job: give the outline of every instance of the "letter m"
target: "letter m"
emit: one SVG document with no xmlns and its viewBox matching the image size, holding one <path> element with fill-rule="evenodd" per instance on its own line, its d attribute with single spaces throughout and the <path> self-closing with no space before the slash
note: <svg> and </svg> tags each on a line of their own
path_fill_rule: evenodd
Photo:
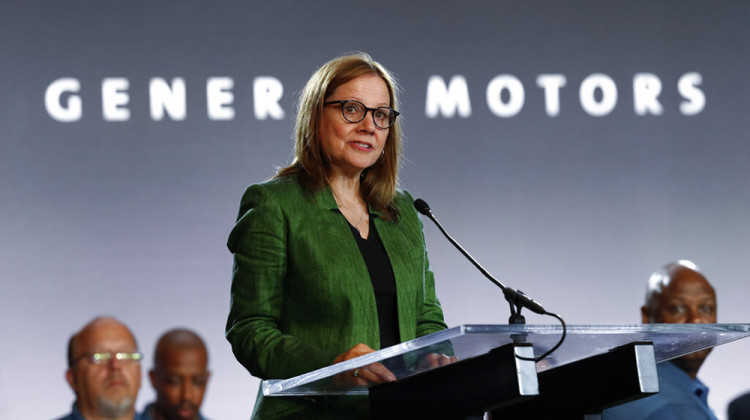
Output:
<svg viewBox="0 0 750 420">
<path fill-rule="evenodd" d="M 453 118 L 457 112 L 460 117 L 467 118 L 471 116 L 471 107 L 467 83 L 465 78 L 460 75 L 453 76 L 447 86 L 442 76 L 432 75 L 428 81 L 425 113 L 428 118 L 438 118 L 438 113 L 445 118 Z"/>
</svg>

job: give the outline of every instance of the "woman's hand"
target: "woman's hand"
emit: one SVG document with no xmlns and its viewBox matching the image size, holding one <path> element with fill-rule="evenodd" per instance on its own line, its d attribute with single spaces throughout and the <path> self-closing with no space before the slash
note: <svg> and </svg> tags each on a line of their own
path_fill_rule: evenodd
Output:
<svg viewBox="0 0 750 420">
<path fill-rule="evenodd" d="M 357 369 L 344 372 L 335 376 L 334 381 L 337 385 L 345 387 L 367 386 L 371 384 L 377 384 L 385 382 L 391 382 L 396 380 L 396 376 L 380 363 L 373 363 Z M 334 363 L 338 363 L 371 353 L 375 351 L 365 344 L 360 343 L 335 358 Z"/>
</svg>

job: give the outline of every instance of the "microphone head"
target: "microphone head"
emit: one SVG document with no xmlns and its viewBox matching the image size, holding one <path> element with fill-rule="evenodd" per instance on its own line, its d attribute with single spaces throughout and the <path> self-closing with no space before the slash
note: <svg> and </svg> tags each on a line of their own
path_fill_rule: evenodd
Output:
<svg viewBox="0 0 750 420">
<path fill-rule="evenodd" d="M 419 198 L 414 201 L 414 205 L 418 212 L 426 216 L 428 216 L 431 214 L 429 205 L 423 200 Z"/>
</svg>

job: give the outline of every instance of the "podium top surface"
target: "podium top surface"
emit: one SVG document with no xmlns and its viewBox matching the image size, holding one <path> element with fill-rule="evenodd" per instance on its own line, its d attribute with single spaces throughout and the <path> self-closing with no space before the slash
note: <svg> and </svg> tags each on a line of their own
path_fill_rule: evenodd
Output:
<svg viewBox="0 0 750 420">
<path fill-rule="evenodd" d="M 497 347 L 512 343 L 532 343 L 535 356 L 539 356 L 551 348 L 559 341 L 562 331 L 561 325 L 461 325 L 409 341 L 353 359 L 288 379 L 262 381 L 263 394 L 269 396 L 336 395 L 367 394 L 367 387 L 345 388 L 336 385 L 335 376 L 374 363 L 383 363 L 399 380 L 427 370 L 419 362 L 423 356 L 432 353 L 442 353 L 456 356 L 460 361 L 482 355 Z M 539 372 L 607 352 L 612 349 L 633 342 L 652 342 L 657 363 L 700 350 L 713 347 L 750 336 L 750 324 L 623 324 L 619 325 L 568 325 L 566 339 L 558 349 L 536 365 Z"/>
</svg>

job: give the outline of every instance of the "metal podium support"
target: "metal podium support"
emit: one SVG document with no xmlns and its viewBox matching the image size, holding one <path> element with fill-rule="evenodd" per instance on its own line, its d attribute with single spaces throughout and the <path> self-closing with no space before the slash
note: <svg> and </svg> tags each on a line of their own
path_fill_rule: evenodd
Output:
<svg viewBox="0 0 750 420">
<path fill-rule="evenodd" d="M 626 344 L 608 352 L 542 372 L 539 376 L 540 394 L 532 399 L 514 404 L 504 409 L 493 411 L 491 418 L 500 419 L 541 419 L 582 420 L 589 415 L 599 415 L 604 408 L 616 405 L 658 393 L 659 387 L 653 344 L 648 342 Z"/>
</svg>

